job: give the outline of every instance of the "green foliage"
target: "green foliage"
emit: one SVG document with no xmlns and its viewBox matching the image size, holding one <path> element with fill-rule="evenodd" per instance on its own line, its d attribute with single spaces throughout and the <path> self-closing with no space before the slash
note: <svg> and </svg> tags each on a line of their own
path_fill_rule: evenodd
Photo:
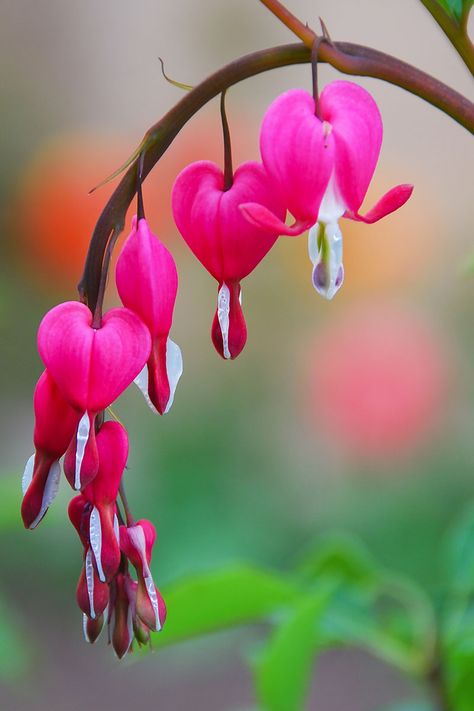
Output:
<svg viewBox="0 0 474 711">
<path fill-rule="evenodd" d="M 451 534 L 447 551 L 447 573 L 448 585 L 443 610 L 441 629 L 441 636 L 443 668 L 449 696 L 456 711 L 472 711 L 474 704 L 474 534 L 474 506 L 462 518 Z"/>
<path fill-rule="evenodd" d="M 322 650 L 339 645 L 352 645 L 366 648 L 383 659 L 414 675 L 424 674 L 431 659 L 434 635 L 433 615 L 430 604 L 422 592 L 412 583 L 381 569 L 360 542 L 346 535 L 336 535 L 324 539 L 303 558 L 294 574 L 286 575 L 241 566 L 180 581 L 163 592 L 171 614 L 162 633 L 153 635 L 153 647 L 159 647 L 237 625 L 266 620 L 273 623 L 274 630 L 254 664 L 254 673 L 257 692 L 262 708 L 271 711 L 295 711 L 302 708 L 315 659 Z"/>
<path fill-rule="evenodd" d="M 169 612 L 164 631 L 153 635 L 153 646 L 159 647 L 200 635 L 242 624 L 259 621 L 268 617 L 298 598 L 300 591 L 296 584 L 282 576 L 245 566 L 237 567 L 184 580 L 164 590 L 164 594 Z"/>
<path fill-rule="evenodd" d="M 298 601 L 288 616 L 277 628 L 275 633 L 267 645 L 255 667 L 255 674 L 257 693 L 264 708 L 270 711 L 289 711 L 302 708 L 304 699 L 311 675 L 318 644 L 318 626 L 327 607 L 332 588 L 322 588 L 318 594 L 314 593 Z"/>
</svg>

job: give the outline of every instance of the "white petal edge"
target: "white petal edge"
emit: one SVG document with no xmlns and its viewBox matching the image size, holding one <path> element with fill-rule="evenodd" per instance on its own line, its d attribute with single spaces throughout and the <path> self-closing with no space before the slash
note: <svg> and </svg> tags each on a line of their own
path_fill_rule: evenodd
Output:
<svg viewBox="0 0 474 711">
<path fill-rule="evenodd" d="M 76 490 L 81 490 L 81 469 L 87 443 L 89 438 L 90 430 L 90 421 L 88 413 L 86 411 L 79 421 L 77 433 L 76 448 L 75 479 L 74 486 Z"/>
<path fill-rule="evenodd" d="M 40 512 L 31 524 L 29 528 L 34 529 L 40 522 L 57 495 L 60 481 L 61 471 L 59 460 L 55 460 L 52 464 L 50 468 L 44 489 L 42 502 Z"/>
<path fill-rule="evenodd" d="M 139 524 L 128 528 L 129 537 L 133 545 L 140 555 L 143 568 L 143 575 L 149 599 L 152 605 L 155 617 L 155 631 L 160 631 L 162 627 L 159 615 L 159 607 L 156 593 L 156 589 L 146 556 L 146 544 L 144 530 Z"/>
<path fill-rule="evenodd" d="M 219 289 L 217 303 L 217 312 L 218 320 L 221 331 L 223 343 L 223 354 L 225 359 L 230 359 L 231 355 L 228 346 L 229 328 L 230 300 L 230 291 L 227 285 L 223 283 L 222 287 Z"/>
<path fill-rule="evenodd" d="M 98 510 L 94 505 L 90 517 L 90 522 L 89 533 L 90 545 L 94 554 L 98 575 L 101 582 L 105 582 L 105 575 L 103 571 L 101 559 L 102 545 L 102 535 L 100 515 Z"/>
<path fill-rule="evenodd" d="M 90 610 L 90 615 L 91 619 L 96 619 L 94 604 L 94 571 L 92 559 L 92 553 L 91 548 L 89 548 L 86 555 L 85 562 L 85 572 L 86 582 L 89 600 Z"/>
<path fill-rule="evenodd" d="M 34 452 L 27 461 L 25 467 L 21 482 L 22 490 L 23 498 L 31 483 L 33 477 L 35 457 L 36 455 Z"/>
<path fill-rule="evenodd" d="M 170 391 L 170 395 L 164 414 L 168 413 L 173 403 L 177 385 L 183 373 L 183 359 L 180 347 L 168 337 L 166 347 L 166 367 L 168 380 Z"/>
<path fill-rule="evenodd" d="M 145 365 L 138 375 L 134 380 L 134 382 L 140 390 L 144 397 L 147 404 L 154 414 L 159 414 L 158 411 L 153 404 L 149 396 L 148 391 L 148 384 L 149 380 L 148 371 L 148 367 L 146 363 Z"/>
</svg>

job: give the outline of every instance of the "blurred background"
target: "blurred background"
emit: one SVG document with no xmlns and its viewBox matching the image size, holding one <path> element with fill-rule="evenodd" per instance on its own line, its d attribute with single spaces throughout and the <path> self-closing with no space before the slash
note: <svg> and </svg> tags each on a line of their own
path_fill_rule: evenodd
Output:
<svg viewBox="0 0 474 711">
<path fill-rule="evenodd" d="M 346 283 L 332 303 L 323 302 L 312 289 L 305 239 L 281 239 L 243 286 L 249 342 L 237 362 L 222 362 L 212 347 L 209 332 L 215 308 L 216 285 L 186 247 L 172 222 L 169 191 L 178 172 L 193 159 L 222 160 L 218 104 L 215 100 L 185 127 L 145 185 L 145 203 L 151 226 L 174 254 L 181 278 L 171 337 L 182 347 L 185 369 L 170 415 L 157 419 L 148 411 L 138 391 L 131 388 L 114 407 L 130 432 L 131 454 L 125 483 L 134 513 L 154 520 L 159 540 L 152 567 L 158 585 L 240 560 L 285 571 L 320 533 L 336 528 L 358 534 L 384 565 L 411 575 L 435 597 L 442 577 L 438 551 L 443 536 L 466 502 L 473 498 L 474 415 L 473 318 L 474 279 L 466 269 L 473 249 L 472 144 L 469 134 L 441 112 L 397 88 L 370 80 L 359 80 L 377 98 L 386 130 L 379 164 L 365 204 L 370 207 L 381 194 L 397 183 L 415 183 L 414 196 L 404 208 L 372 227 L 344 221 Z M 81 618 L 74 596 L 83 553 L 65 512 L 70 493 L 65 481 L 55 506 L 35 533 L 23 530 L 19 515 L 21 473 L 32 450 L 32 392 L 42 367 L 34 345 L 38 321 L 59 300 L 74 299 L 91 230 L 115 182 L 88 196 L 88 191 L 132 154 L 145 131 L 182 95 L 161 77 L 159 55 L 171 77 L 192 85 L 240 54 L 294 39 L 256 0 L 101 1 L 3 0 L 0 33 L 1 132 L 0 219 L 2 230 L 0 273 L 1 384 L 0 543 L 0 707 L 6 711 L 29 709 L 64 711 L 103 707 L 126 711 L 133 703 L 162 710 L 242 711 L 256 705 L 246 658 L 265 633 L 253 627 L 220 634 L 118 664 L 103 639 L 91 649 L 82 639 Z M 289 8 L 314 27 L 320 14 L 334 39 L 366 44 L 401 57 L 467 94 L 472 90 L 467 70 L 420 3 L 410 0 L 391 3 L 374 0 L 288 0 Z M 323 711 L 373 711 L 405 694 L 408 682 L 367 654 L 351 651 L 326 654 L 315 671 L 313 708 Z M 311 87 L 310 67 L 302 66 L 260 75 L 230 90 L 227 104 L 236 162 L 258 157 L 258 126 L 269 102 L 292 86 Z M 334 69 L 320 68 L 322 85 L 338 76 Z M 118 303 L 111 279 L 107 304 Z"/>
</svg>

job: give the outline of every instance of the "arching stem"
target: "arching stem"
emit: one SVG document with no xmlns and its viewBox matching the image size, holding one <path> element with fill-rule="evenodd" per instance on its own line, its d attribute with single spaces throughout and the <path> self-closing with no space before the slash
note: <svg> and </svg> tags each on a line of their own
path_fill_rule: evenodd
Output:
<svg viewBox="0 0 474 711">
<path fill-rule="evenodd" d="M 220 69 L 189 92 L 147 132 L 141 146 L 144 179 L 188 120 L 211 99 L 238 82 L 268 70 L 290 65 L 308 63 L 311 58 L 311 48 L 317 35 L 303 25 L 306 44 L 291 44 L 260 51 L 244 56 Z M 474 133 L 474 104 L 456 91 L 420 70 L 400 60 L 370 48 L 343 42 L 322 42 L 318 54 L 320 62 L 326 62 L 345 74 L 378 78 L 398 86 L 422 98 L 446 113 L 472 133 Z M 101 281 L 102 266 L 105 262 L 104 256 L 111 237 L 119 234 L 123 228 L 126 212 L 136 192 L 138 164 L 136 160 L 128 169 L 100 215 L 92 236 L 82 278 L 78 286 L 81 299 L 94 313 L 99 296 Z"/>
</svg>

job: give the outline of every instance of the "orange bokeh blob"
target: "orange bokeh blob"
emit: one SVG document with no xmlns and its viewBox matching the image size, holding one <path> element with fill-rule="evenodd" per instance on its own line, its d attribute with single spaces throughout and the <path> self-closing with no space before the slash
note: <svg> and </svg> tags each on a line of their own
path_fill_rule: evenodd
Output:
<svg viewBox="0 0 474 711">
<path fill-rule="evenodd" d="M 445 407 L 449 366 L 445 349 L 434 331 L 411 311 L 389 305 L 381 305 L 355 308 L 332 320 L 318 334 L 310 367 L 310 407 L 319 429 L 338 447 L 345 447 L 351 452 L 370 457 L 382 458 L 404 453 L 420 444 L 440 419 Z"/>
</svg>

